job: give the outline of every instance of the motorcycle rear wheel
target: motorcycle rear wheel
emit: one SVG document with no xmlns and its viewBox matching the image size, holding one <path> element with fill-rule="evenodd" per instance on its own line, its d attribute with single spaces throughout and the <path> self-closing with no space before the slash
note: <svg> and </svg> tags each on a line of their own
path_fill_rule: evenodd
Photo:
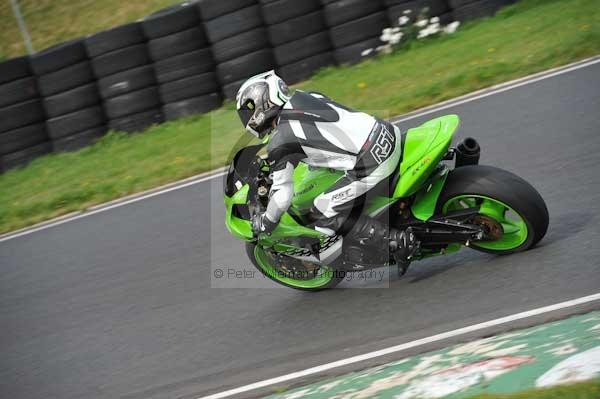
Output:
<svg viewBox="0 0 600 399">
<path fill-rule="evenodd" d="M 490 166 L 475 165 L 459 167 L 451 171 L 438 200 L 438 208 L 436 213 L 443 215 L 449 212 L 466 208 L 481 207 L 477 220 L 489 230 L 487 239 L 469 243 L 472 248 L 480 251 L 497 254 L 509 254 L 524 251 L 536 245 L 546 234 L 549 223 L 549 217 L 546 205 L 539 193 L 527 182 L 521 178 L 507 171 Z"/>
</svg>

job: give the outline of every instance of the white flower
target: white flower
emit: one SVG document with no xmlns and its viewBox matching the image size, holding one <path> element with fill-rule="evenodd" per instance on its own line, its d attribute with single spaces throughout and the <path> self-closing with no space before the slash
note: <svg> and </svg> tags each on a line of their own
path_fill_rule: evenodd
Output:
<svg viewBox="0 0 600 399">
<path fill-rule="evenodd" d="M 434 17 L 430 19 L 429 22 L 432 23 L 439 23 L 440 21 L 439 17 Z"/>
<path fill-rule="evenodd" d="M 361 52 L 361 56 L 363 57 L 367 56 L 372 53 L 374 49 L 372 48 L 368 48 L 370 49 L 366 49 Z"/>
<path fill-rule="evenodd" d="M 419 39 L 424 38 L 437 33 L 439 32 L 439 29 L 432 25 L 430 25 L 424 29 L 420 30 L 417 38 Z"/>
<path fill-rule="evenodd" d="M 440 27 L 439 23 L 435 23 L 430 25 L 429 24 L 428 28 L 432 33 L 433 34 L 438 33 L 440 31 Z"/>
<path fill-rule="evenodd" d="M 389 43 L 393 45 L 398 44 L 401 40 L 403 36 L 403 33 L 401 32 L 397 32 L 399 33 L 394 34 L 390 39 Z"/>
<path fill-rule="evenodd" d="M 457 29 L 459 27 L 460 23 L 459 21 L 455 21 L 445 26 L 443 29 L 445 34 L 450 34 L 454 33 Z"/>
<path fill-rule="evenodd" d="M 385 42 L 389 41 L 393 34 L 393 29 L 391 28 L 385 28 L 386 29 L 383 29 L 381 37 L 380 35 L 380 40 L 384 42 Z"/>
<path fill-rule="evenodd" d="M 392 33 L 394 33 L 395 34 L 400 32 L 401 30 L 401 28 L 400 27 L 396 27 L 392 29 Z"/>
<path fill-rule="evenodd" d="M 413 11 L 409 9 L 406 10 L 404 10 L 403 13 L 405 15 L 407 15 L 411 13 Z"/>
<path fill-rule="evenodd" d="M 398 20 L 399 25 L 402 26 L 408 23 L 410 19 L 407 16 L 403 15 Z"/>
<path fill-rule="evenodd" d="M 414 25 L 421 28 L 425 27 L 428 23 L 428 20 L 426 19 L 421 19 L 416 22 L 415 23 Z"/>
</svg>

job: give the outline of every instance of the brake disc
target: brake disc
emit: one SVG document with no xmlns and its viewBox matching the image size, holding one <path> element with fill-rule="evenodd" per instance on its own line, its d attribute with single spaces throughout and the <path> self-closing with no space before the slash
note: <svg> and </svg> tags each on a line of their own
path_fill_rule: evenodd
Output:
<svg viewBox="0 0 600 399">
<path fill-rule="evenodd" d="M 494 219 L 485 215 L 480 214 L 475 216 L 473 220 L 473 224 L 485 227 L 484 228 L 484 240 L 492 241 L 500 239 L 504 233 L 502 225 Z"/>
</svg>

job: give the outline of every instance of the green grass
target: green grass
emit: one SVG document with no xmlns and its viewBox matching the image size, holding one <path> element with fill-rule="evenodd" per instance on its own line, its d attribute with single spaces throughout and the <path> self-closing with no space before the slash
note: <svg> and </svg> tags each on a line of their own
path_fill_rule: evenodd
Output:
<svg viewBox="0 0 600 399">
<path fill-rule="evenodd" d="M 597 380 L 569 385 L 565 385 L 542 389 L 535 389 L 513 394 L 497 395 L 486 394 L 482 395 L 478 395 L 469 399 L 600 399 L 600 380 Z"/>
<path fill-rule="evenodd" d="M 322 91 L 342 103 L 385 117 L 398 114 L 501 82 L 600 53 L 600 8 L 597 0 L 526 0 L 505 9 L 496 17 L 462 27 L 452 36 L 415 43 L 405 50 L 351 67 L 326 69 L 298 87 Z M 75 153 L 52 155 L 38 159 L 24 169 L 12 171 L 0 176 L 0 232 L 6 232 L 109 200 L 197 174 L 225 164 L 233 146 L 244 135 L 231 103 L 211 113 L 159 126 L 137 135 L 110 134 L 95 145 Z"/>
<path fill-rule="evenodd" d="M 151 0 L 137 1 L 103 0 L 19 0 L 20 7 L 34 46 L 37 51 L 58 43 L 97 32 L 124 23 L 133 21 L 144 17 L 161 8 L 177 3 L 177 0 Z M 27 53 L 10 4 L 9 0 L 0 1 L 0 57 L 9 58 Z"/>
</svg>

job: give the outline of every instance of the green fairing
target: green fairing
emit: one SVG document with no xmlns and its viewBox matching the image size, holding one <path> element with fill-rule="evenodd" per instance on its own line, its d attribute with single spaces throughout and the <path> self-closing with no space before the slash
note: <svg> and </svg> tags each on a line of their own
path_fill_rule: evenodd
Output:
<svg viewBox="0 0 600 399">
<path fill-rule="evenodd" d="M 366 208 L 366 214 L 373 216 L 376 216 L 373 214 L 378 214 L 381 209 L 398 200 L 391 198 L 379 196 L 368 201 Z"/>
<path fill-rule="evenodd" d="M 292 203 L 292 209 L 301 213 L 311 208 L 314 200 L 317 196 L 324 192 L 336 182 L 339 178 L 343 176 L 343 172 L 324 168 L 309 168 L 308 164 L 301 163 L 294 169 L 294 197 Z"/>
<path fill-rule="evenodd" d="M 431 120 L 419 127 L 407 130 L 403 153 L 403 160 L 400 166 L 400 180 L 394 191 L 393 198 L 406 198 L 416 193 L 437 166 L 447 152 L 451 143 L 452 137 L 459 124 L 459 117 L 456 115 L 449 115 Z"/>
<path fill-rule="evenodd" d="M 303 237 L 320 238 L 325 235 L 311 228 L 308 228 L 297 223 L 288 213 L 284 213 L 281 218 L 279 223 L 273 232 L 269 236 L 265 235 L 261 236 L 259 241 L 266 244 L 284 238 L 305 236 Z"/>
<path fill-rule="evenodd" d="M 419 191 L 411 208 L 413 214 L 418 220 L 426 221 L 434 215 L 439 196 L 445 184 L 446 179 L 448 175 L 448 169 L 444 168 L 441 172 L 434 175 L 430 183 L 420 191 Z"/>
<path fill-rule="evenodd" d="M 235 217 L 232 213 L 233 205 L 242 205 L 246 204 L 249 190 L 249 185 L 246 184 L 233 195 L 232 197 L 224 196 L 226 211 L 226 225 L 231 234 L 238 238 L 245 240 L 251 240 L 253 237 L 251 222 L 240 218 Z"/>
</svg>

